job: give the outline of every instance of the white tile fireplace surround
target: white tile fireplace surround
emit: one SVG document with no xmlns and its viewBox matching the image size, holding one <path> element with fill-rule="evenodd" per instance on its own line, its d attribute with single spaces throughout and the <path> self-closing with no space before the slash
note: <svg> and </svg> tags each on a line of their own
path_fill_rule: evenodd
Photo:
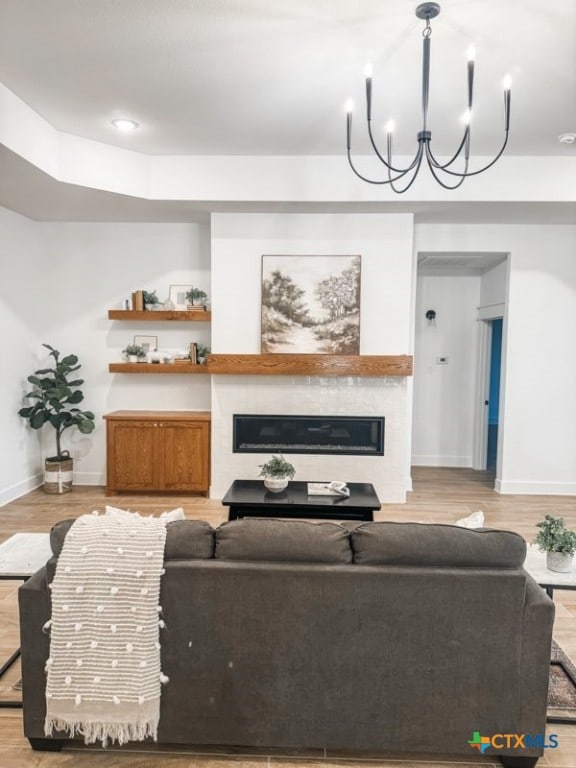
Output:
<svg viewBox="0 0 576 768">
<path fill-rule="evenodd" d="M 233 414 L 261 414 L 359 416 L 383 416 L 385 420 L 384 456 L 348 456 L 308 454 L 290 454 L 289 459 L 296 469 L 296 479 L 304 481 L 343 480 L 349 482 L 371 482 L 381 502 L 400 503 L 405 501 L 405 468 L 407 451 L 406 438 L 409 431 L 407 424 L 407 383 L 404 377 L 365 378 L 361 377 L 332 377 L 220 375 L 212 377 L 212 476 L 211 497 L 221 499 L 234 479 L 256 479 L 259 472 L 258 466 L 267 460 L 267 454 L 233 453 Z"/>
</svg>

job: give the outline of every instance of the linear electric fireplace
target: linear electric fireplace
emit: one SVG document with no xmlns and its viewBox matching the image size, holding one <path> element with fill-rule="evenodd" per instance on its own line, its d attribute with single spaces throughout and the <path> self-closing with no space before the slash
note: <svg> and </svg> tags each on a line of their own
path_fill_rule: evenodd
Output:
<svg viewBox="0 0 576 768">
<path fill-rule="evenodd" d="M 315 416 L 262 415 L 234 414 L 233 419 L 233 452 L 238 453 L 268 453 L 273 452 L 307 454 L 342 455 L 384 455 L 384 417 Z"/>
</svg>

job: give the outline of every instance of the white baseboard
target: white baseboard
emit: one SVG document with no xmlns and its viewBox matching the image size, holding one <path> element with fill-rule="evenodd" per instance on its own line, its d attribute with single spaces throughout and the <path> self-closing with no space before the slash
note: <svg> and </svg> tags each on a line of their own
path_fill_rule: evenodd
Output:
<svg viewBox="0 0 576 768">
<path fill-rule="evenodd" d="M 465 468 L 472 468 L 472 456 L 429 455 L 412 455 L 412 466 L 448 467 Z"/>
<path fill-rule="evenodd" d="M 74 471 L 73 476 L 73 484 L 93 486 L 101 486 L 106 485 L 105 473 L 101 472 L 100 473 L 92 472 L 78 472 Z"/>
<path fill-rule="evenodd" d="M 562 483 L 542 481 L 504 481 L 497 479 L 495 482 L 495 490 L 499 493 L 504 494 L 527 495 L 557 495 L 576 496 L 576 483 Z"/>
<path fill-rule="evenodd" d="M 408 474 L 405 480 L 405 488 L 406 492 L 411 492 L 413 489 L 413 483 L 411 474 Z"/>
<path fill-rule="evenodd" d="M 0 507 L 25 495 L 43 484 L 43 478 L 41 474 L 38 474 L 0 490 Z"/>
</svg>

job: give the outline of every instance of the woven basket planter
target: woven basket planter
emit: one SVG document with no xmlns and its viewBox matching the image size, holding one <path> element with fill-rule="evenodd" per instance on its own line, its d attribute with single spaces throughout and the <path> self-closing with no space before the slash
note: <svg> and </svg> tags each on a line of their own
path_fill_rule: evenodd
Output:
<svg viewBox="0 0 576 768">
<path fill-rule="evenodd" d="M 73 458 L 66 458 L 62 460 L 50 458 L 45 460 L 44 484 L 43 489 L 46 493 L 53 494 L 60 494 L 68 492 L 72 490 L 73 469 Z"/>
</svg>

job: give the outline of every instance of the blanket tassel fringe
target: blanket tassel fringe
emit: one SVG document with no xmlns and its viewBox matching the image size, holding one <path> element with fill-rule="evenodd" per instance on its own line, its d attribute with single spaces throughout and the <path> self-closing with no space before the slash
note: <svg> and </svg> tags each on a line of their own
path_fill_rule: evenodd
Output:
<svg viewBox="0 0 576 768">
<path fill-rule="evenodd" d="M 157 741 L 158 721 L 151 720 L 134 723 L 87 722 L 83 721 L 72 722 L 51 716 L 45 720 L 45 736 L 52 736 L 54 731 L 59 731 L 67 733 L 69 737 L 82 736 L 86 744 L 101 742 L 102 746 L 106 747 L 109 741 L 121 746 L 131 741 L 142 741 L 146 739 Z"/>
</svg>

